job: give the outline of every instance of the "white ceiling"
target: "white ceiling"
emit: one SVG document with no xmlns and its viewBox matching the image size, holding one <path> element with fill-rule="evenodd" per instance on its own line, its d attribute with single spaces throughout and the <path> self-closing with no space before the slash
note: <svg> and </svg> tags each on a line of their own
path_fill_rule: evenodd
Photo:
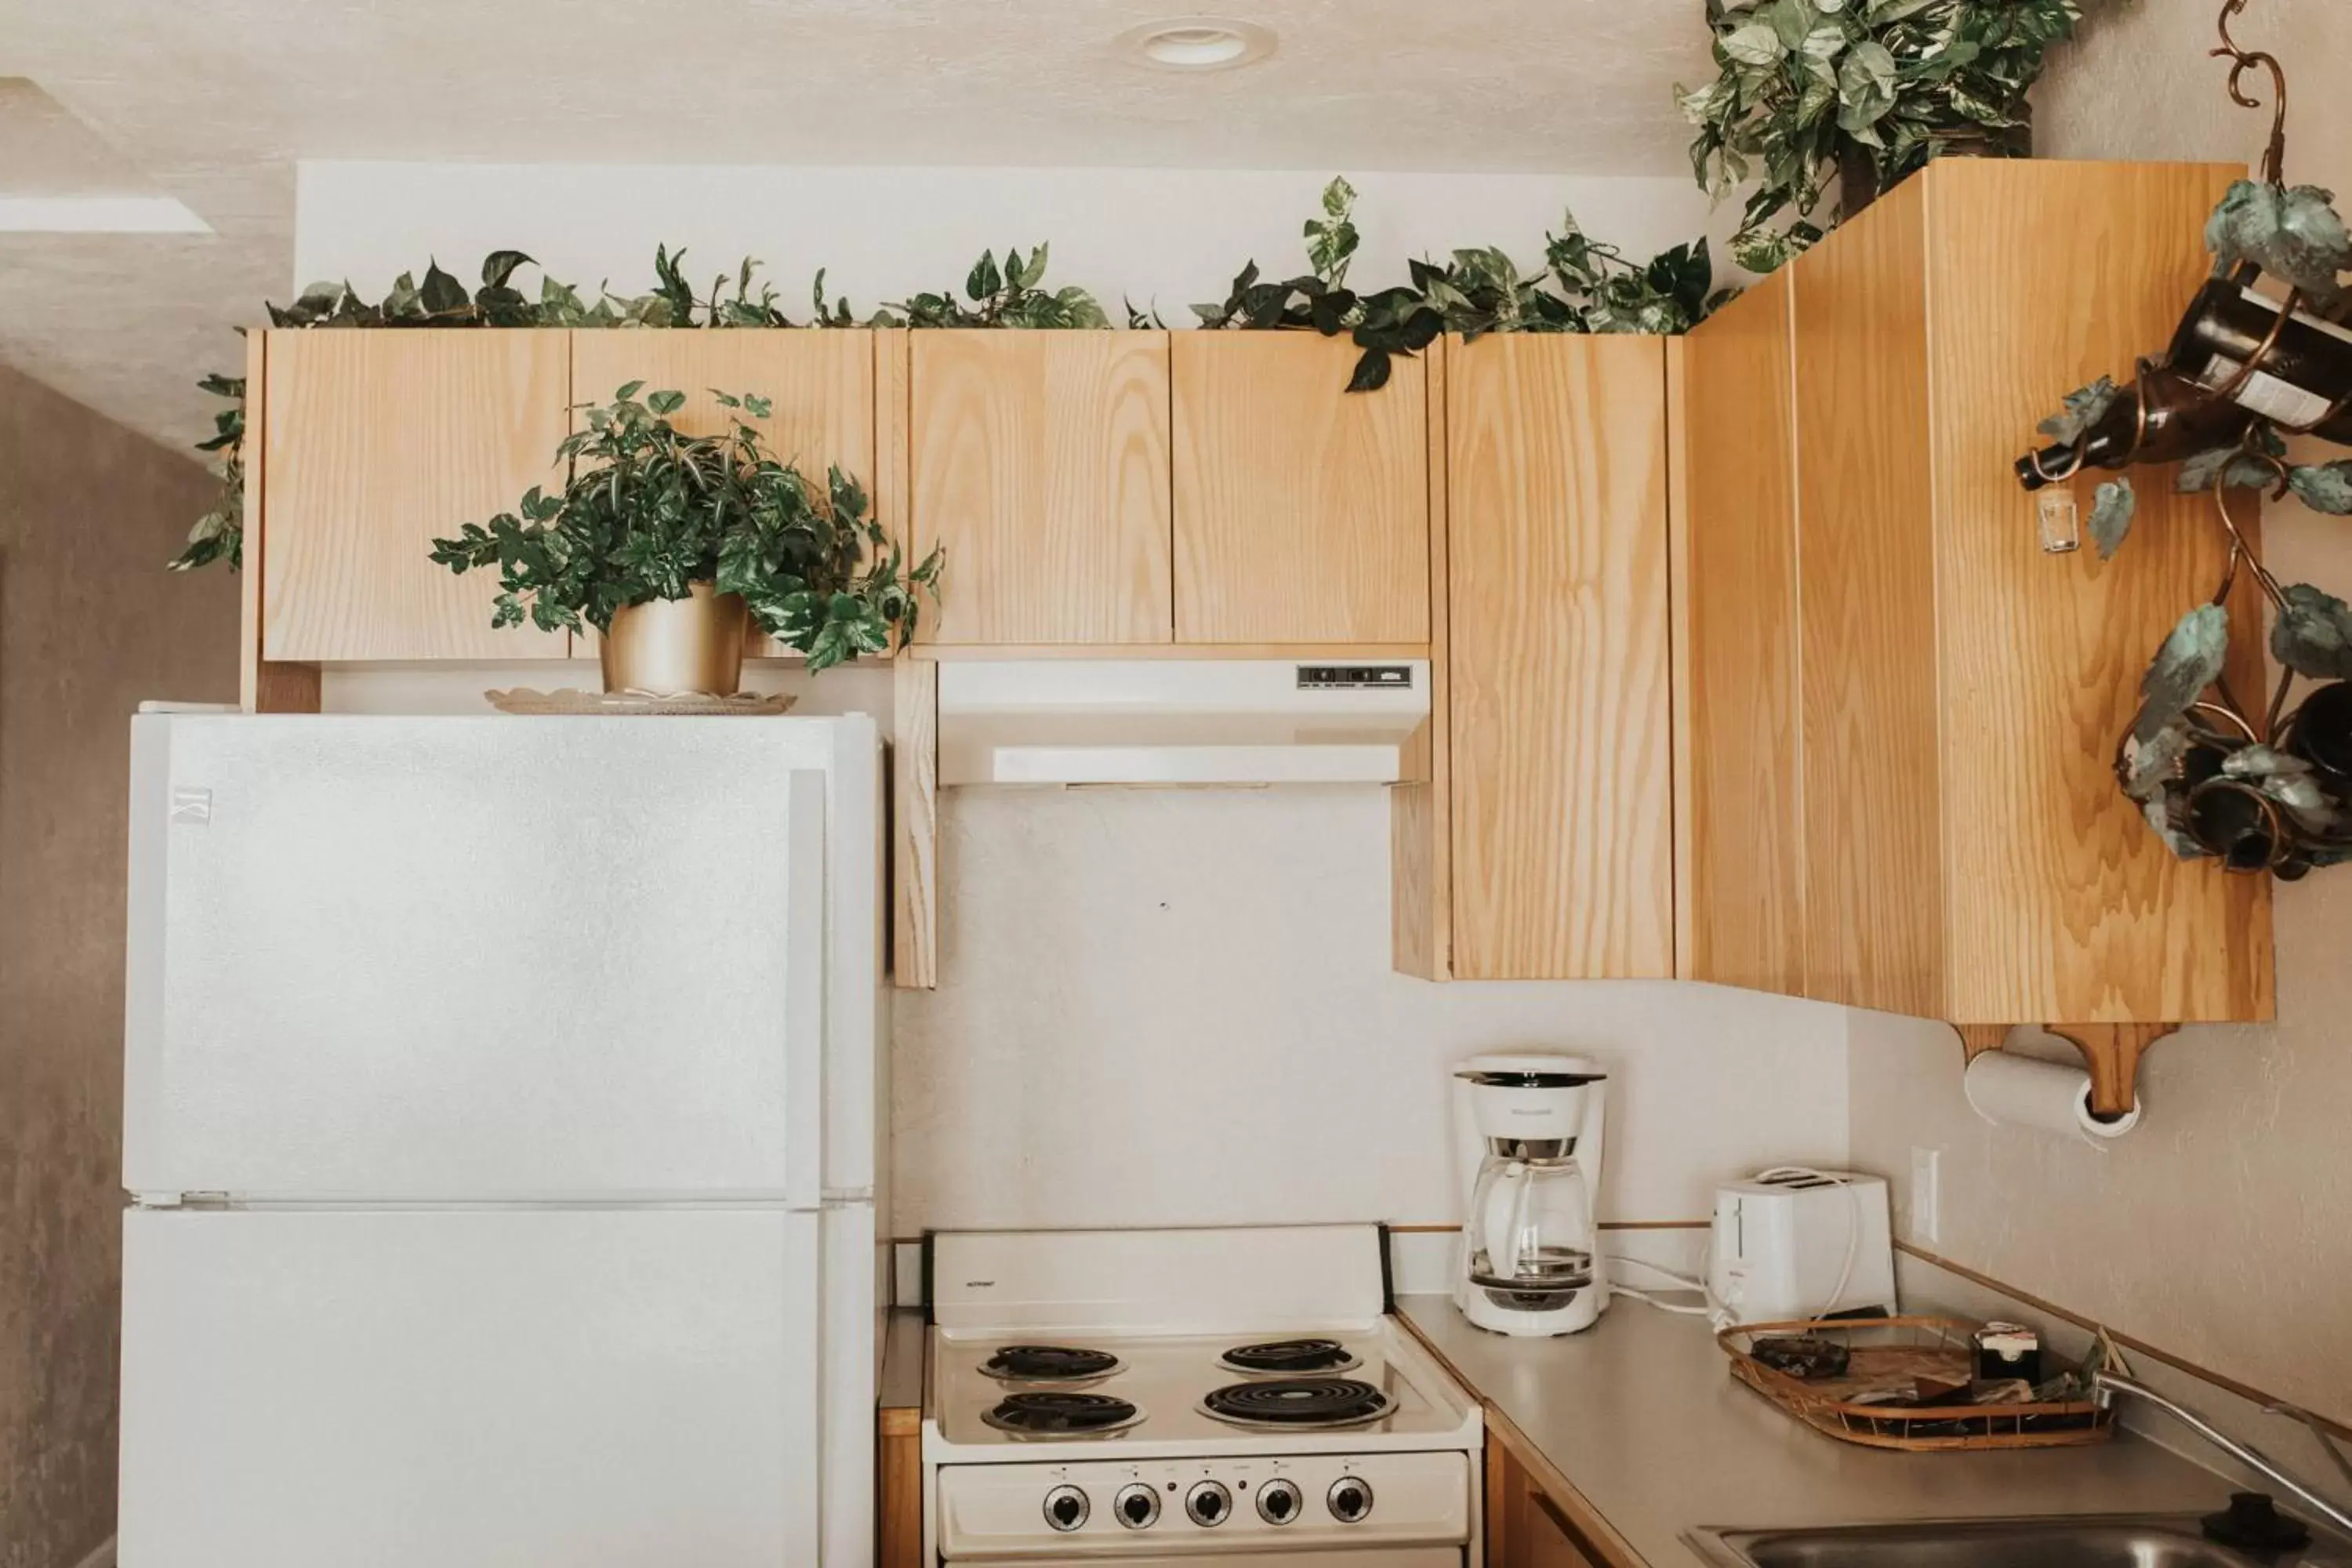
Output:
<svg viewBox="0 0 2352 1568">
<path fill-rule="evenodd" d="M 0 357 L 133 426 L 176 443 L 201 434 L 210 416 L 194 377 L 240 363 L 231 326 L 260 319 L 260 300 L 289 292 L 296 160 L 370 158 L 551 163 L 1011 164 L 1673 174 L 1686 168 L 1671 86 L 1707 71 L 1702 0 L 1244 0 L 1204 7 L 1276 28 L 1275 58 L 1237 70 L 1181 75 L 1132 66 L 1109 47 L 1122 30 L 1187 7 L 1111 0 L 0 0 L 0 75 L 30 77 L 159 191 L 182 200 L 215 229 L 213 236 L 0 236 Z"/>
</svg>

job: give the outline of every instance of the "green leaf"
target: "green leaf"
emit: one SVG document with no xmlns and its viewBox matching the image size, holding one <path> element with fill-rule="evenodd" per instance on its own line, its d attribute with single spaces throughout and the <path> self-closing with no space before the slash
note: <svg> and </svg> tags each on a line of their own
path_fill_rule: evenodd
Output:
<svg viewBox="0 0 2352 1568">
<path fill-rule="evenodd" d="M 2280 664 L 2302 675 L 2317 679 L 2352 679 L 2352 609 L 2343 601 L 2309 584 L 2294 584 L 2283 589 L 2284 603 L 2273 626 L 2270 641 L 2272 655 Z"/>
<path fill-rule="evenodd" d="M 439 268 L 436 261 L 429 264 L 419 295 L 423 309 L 428 315 L 436 317 L 466 313 L 470 309 L 471 300 L 461 283 L 454 277 Z"/>
<path fill-rule="evenodd" d="M 1003 282 L 992 251 L 984 251 L 982 256 L 973 266 L 968 274 L 965 285 L 966 294 L 975 302 L 985 300 L 1003 289 Z"/>
<path fill-rule="evenodd" d="M 2143 702 L 2132 732 L 2142 744 L 2150 742 L 2166 725 L 2184 715 L 2222 672 L 2227 654 L 2228 626 L 2226 612 L 2219 605 L 2204 605 L 2185 614 L 2161 647 L 2142 681 Z"/>
<path fill-rule="evenodd" d="M 2252 180 L 2236 181 L 2216 208 L 2207 226 L 2207 242 L 2221 271 L 2247 262 L 2329 306 L 2341 296 L 2340 274 L 2352 268 L 2352 237 L 2333 207 L 2333 192 L 2309 185 L 2283 189 Z"/>
<path fill-rule="evenodd" d="M 2127 477 L 2098 484 L 2087 526 L 2101 561 L 2111 559 L 2127 534 L 2136 513 L 2137 497 Z"/>
<path fill-rule="evenodd" d="M 2072 445 L 2080 441 L 2085 433 L 2101 420 L 2121 394 L 2120 390 L 2111 377 L 2103 376 L 2092 384 L 2065 395 L 2063 412 L 2042 421 L 2037 429 L 2058 444 Z"/>
<path fill-rule="evenodd" d="M 652 393 L 646 400 L 647 406 L 656 415 L 667 416 L 677 412 L 685 405 L 686 396 L 682 392 L 674 390 L 664 390 Z"/>
<path fill-rule="evenodd" d="M 2338 460 L 2324 464 L 2299 466 L 2291 468 L 2286 479 L 2294 494 L 2312 510 L 2339 516 L 2352 515 L 2352 460 Z"/>
<path fill-rule="evenodd" d="M 536 264 L 531 257 L 518 250 L 503 249 L 490 252 L 485 258 L 481 269 L 481 282 L 486 289 L 504 289 L 519 267 Z"/>
<path fill-rule="evenodd" d="M 1789 51 L 1779 35 L 1768 23 L 1749 23 L 1718 40 L 1721 50 L 1733 60 L 1748 65 L 1767 66 L 1779 62 Z"/>
<path fill-rule="evenodd" d="M 2175 490 L 2179 493 L 2200 493 L 2212 490 L 2218 482 L 2227 489 L 2266 489 L 2276 483 L 2277 474 L 2269 465 L 2238 447 L 2210 449 L 2183 460 L 2175 477 Z"/>
<path fill-rule="evenodd" d="M 1851 133 L 1875 124 L 1894 106 L 1896 64 L 1891 53 L 1875 40 L 1867 39 L 1855 45 L 1845 56 L 1838 69 L 1838 87 L 1841 107 L 1840 124 Z"/>
</svg>

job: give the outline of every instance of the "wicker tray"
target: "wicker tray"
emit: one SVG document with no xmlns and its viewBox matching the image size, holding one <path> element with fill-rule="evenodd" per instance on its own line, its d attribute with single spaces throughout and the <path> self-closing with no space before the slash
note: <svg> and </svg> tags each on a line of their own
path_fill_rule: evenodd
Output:
<svg viewBox="0 0 2352 1568">
<path fill-rule="evenodd" d="M 1940 1317 L 1902 1316 L 1884 1319 L 1789 1321 L 1742 1325 L 1720 1331 L 1717 1339 L 1730 1357 L 1733 1375 L 1810 1426 L 1841 1440 L 1877 1447 L 1926 1452 L 2083 1446 L 2106 1441 L 2112 1433 L 2113 1414 L 2086 1399 L 2051 1403 L 1901 1408 L 1854 1403 L 1856 1396 L 1876 1390 L 1910 1387 L 1916 1378 L 1965 1383 L 1972 1368 L 1974 1323 Z M 1837 1341 L 1850 1351 L 1849 1370 L 1840 1377 L 1802 1380 L 1757 1362 L 1748 1349 L 1759 1337 L 1807 1334 Z M 2045 1352 L 2045 1373 L 2065 1369 L 2051 1363 Z"/>
</svg>

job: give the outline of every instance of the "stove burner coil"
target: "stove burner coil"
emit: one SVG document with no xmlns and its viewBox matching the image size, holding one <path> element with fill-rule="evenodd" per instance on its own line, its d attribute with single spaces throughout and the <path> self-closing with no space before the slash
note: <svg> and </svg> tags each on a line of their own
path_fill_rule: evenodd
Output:
<svg viewBox="0 0 2352 1568">
<path fill-rule="evenodd" d="M 1226 1350 L 1219 1360 L 1228 1369 L 1247 1373 L 1294 1376 L 1313 1373 L 1334 1373 L 1352 1370 L 1360 1364 L 1360 1359 L 1349 1353 L 1339 1341 L 1326 1338 L 1307 1338 L 1244 1344 Z"/>
<path fill-rule="evenodd" d="M 1390 1397 L 1367 1383 L 1349 1378 L 1284 1378 L 1230 1385 L 1212 1391 L 1202 1402 L 1202 1410 L 1211 1416 L 1237 1426 L 1280 1429 L 1325 1429 L 1365 1425 L 1387 1417 L 1393 1409 Z"/>
<path fill-rule="evenodd" d="M 1008 1382 L 1079 1382 L 1101 1378 L 1119 1370 L 1122 1364 L 1118 1357 L 1097 1350 L 1054 1345 L 1016 1344 L 1000 1347 L 981 1367 L 988 1376 Z"/>
<path fill-rule="evenodd" d="M 1020 1392 L 1008 1395 L 982 1416 L 987 1425 L 1024 1437 L 1078 1437 L 1115 1432 L 1135 1425 L 1143 1418 L 1139 1409 L 1128 1400 L 1097 1394 L 1057 1390 Z"/>
</svg>

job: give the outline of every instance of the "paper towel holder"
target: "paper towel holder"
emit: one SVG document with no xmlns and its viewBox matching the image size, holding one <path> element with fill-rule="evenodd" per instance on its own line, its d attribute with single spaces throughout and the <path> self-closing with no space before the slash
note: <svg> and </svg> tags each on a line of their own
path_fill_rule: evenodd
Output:
<svg viewBox="0 0 2352 1568">
<path fill-rule="evenodd" d="M 2129 1114 L 2135 1107 L 2137 1073 L 2140 1058 L 2156 1041 L 2178 1031 L 2178 1023 L 2148 1024 L 2045 1024 L 2041 1027 L 2074 1046 L 2083 1055 L 2092 1085 L 2090 1107 L 2094 1114 L 2107 1119 Z M 1959 1024 L 1953 1026 L 1962 1040 L 1965 1062 L 2001 1047 L 2013 1024 Z"/>
</svg>

